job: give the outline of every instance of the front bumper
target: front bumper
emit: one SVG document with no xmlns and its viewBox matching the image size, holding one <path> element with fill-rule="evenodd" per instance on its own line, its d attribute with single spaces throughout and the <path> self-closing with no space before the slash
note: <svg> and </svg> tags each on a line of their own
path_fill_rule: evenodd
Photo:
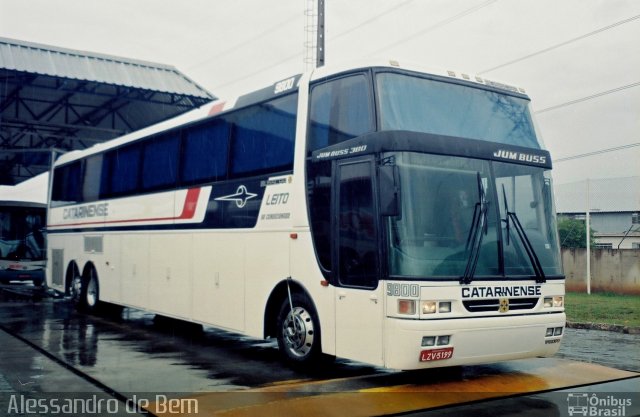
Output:
<svg viewBox="0 0 640 417">
<path fill-rule="evenodd" d="M 565 313 L 554 313 L 489 317 L 470 317 L 463 319 L 423 320 L 412 320 L 387 318 L 385 329 L 385 357 L 385 367 L 405 370 L 487 363 L 523 358 L 552 356 L 558 351 L 562 335 L 545 336 L 548 328 L 564 328 L 566 320 Z M 420 361 L 423 350 L 453 348 L 451 358 L 442 360 Z M 422 347 L 423 337 L 450 336 L 448 345 Z"/>
</svg>

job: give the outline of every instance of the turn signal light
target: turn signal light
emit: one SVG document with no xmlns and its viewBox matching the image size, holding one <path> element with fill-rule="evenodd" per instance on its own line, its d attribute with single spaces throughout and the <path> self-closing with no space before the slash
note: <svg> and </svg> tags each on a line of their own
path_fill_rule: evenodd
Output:
<svg viewBox="0 0 640 417">
<path fill-rule="evenodd" d="M 416 300 L 400 299 L 398 301 L 398 312 L 399 314 L 408 315 L 414 315 L 416 312 Z"/>
</svg>

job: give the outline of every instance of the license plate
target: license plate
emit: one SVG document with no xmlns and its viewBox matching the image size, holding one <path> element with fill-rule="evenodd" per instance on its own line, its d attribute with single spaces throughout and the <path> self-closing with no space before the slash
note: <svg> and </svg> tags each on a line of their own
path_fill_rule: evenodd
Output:
<svg viewBox="0 0 640 417">
<path fill-rule="evenodd" d="M 420 361 L 432 361 L 443 360 L 452 358 L 454 347 L 448 347 L 446 348 L 434 349 L 422 351 L 420 357 Z"/>
</svg>

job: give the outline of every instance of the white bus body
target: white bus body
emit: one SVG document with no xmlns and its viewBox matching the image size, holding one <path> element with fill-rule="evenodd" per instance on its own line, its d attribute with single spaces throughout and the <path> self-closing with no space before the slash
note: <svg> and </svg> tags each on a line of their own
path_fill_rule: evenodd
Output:
<svg viewBox="0 0 640 417">
<path fill-rule="evenodd" d="M 528 99 L 518 89 L 465 75 L 410 71 L 395 64 L 325 70 L 292 77 L 235 101 L 212 106 L 211 114 L 179 125 L 170 122 L 62 157 L 56 162 L 48 222 L 49 247 L 48 286 L 74 296 L 79 305 L 92 309 L 100 301 L 142 309 L 259 338 L 277 337 L 286 359 L 304 364 L 323 353 L 397 369 L 410 369 L 480 363 L 555 354 L 565 326 L 563 302 L 564 288 L 549 180 L 550 158 L 537 139 L 527 108 Z M 411 118 L 402 106 L 427 107 L 440 100 L 445 111 L 428 126 L 441 125 L 435 132 L 421 126 L 423 115 Z M 453 208 L 445 203 L 450 194 L 466 212 L 460 237 L 455 237 Z M 449 122 L 442 121 L 448 114 L 468 110 L 456 104 L 462 100 L 467 107 L 482 109 Z M 436 90 L 429 102 L 422 103 L 421 88 Z M 496 119 L 495 126 L 477 133 L 474 126 Z M 484 107 L 502 108 L 496 116 Z"/>
</svg>

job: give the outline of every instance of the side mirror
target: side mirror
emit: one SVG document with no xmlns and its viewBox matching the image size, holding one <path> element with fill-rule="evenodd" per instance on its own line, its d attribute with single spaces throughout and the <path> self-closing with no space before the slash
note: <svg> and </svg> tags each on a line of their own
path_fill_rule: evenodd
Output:
<svg viewBox="0 0 640 417">
<path fill-rule="evenodd" d="M 379 177 L 380 215 L 391 217 L 400 215 L 400 187 L 399 182 L 398 167 L 394 165 L 383 165 L 378 167 Z"/>
</svg>

